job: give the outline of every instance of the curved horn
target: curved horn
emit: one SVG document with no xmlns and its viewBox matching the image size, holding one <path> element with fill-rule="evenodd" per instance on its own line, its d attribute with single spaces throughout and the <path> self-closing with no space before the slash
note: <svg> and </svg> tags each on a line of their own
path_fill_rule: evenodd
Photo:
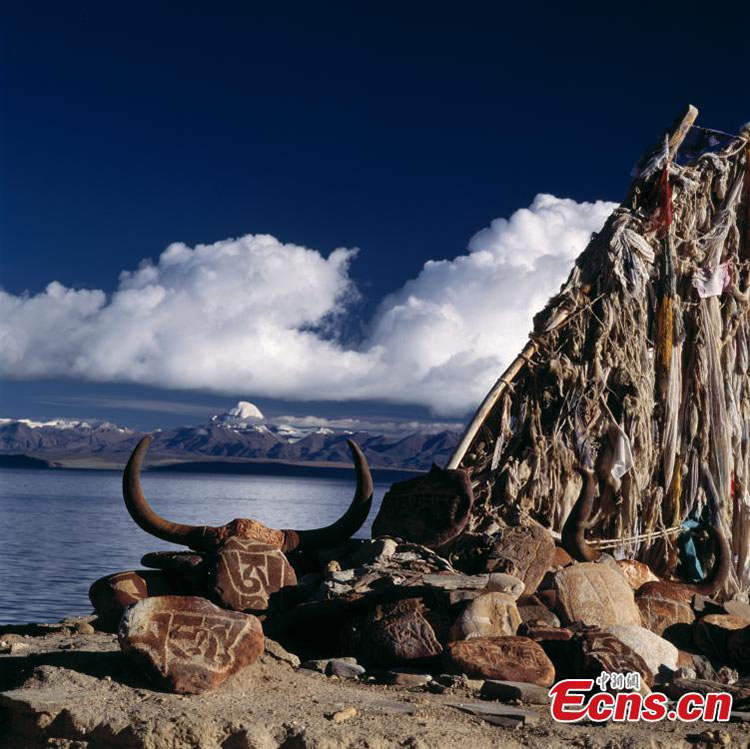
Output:
<svg viewBox="0 0 750 749">
<path fill-rule="evenodd" d="M 569 514 L 563 526 L 561 533 L 561 540 L 563 548 L 575 561 L 588 562 L 594 561 L 599 558 L 601 552 L 589 545 L 585 538 L 585 531 L 592 511 L 596 484 L 595 473 L 591 470 L 581 470 L 584 481 L 579 497 Z"/>
<path fill-rule="evenodd" d="M 356 443 L 351 440 L 347 440 L 355 466 L 357 481 L 354 497 L 345 514 L 332 524 L 323 528 L 318 529 L 298 531 L 290 530 L 285 531 L 285 544 L 282 550 L 286 552 L 298 548 L 305 548 L 309 549 L 336 545 L 352 537 L 361 527 L 367 518 L 371 507 L 373 496 L 373 484 L 368 464 L 364 455 Z"/>
<path fill-rule="evenodd" d="M 702 581 L 691 586 L 696 592 L 703 595 L 710 596 L 722 588 L 726 582 L 729 575 L 731 559 L 731 552 L 727 540 L 718 525 L 710 525 L 709 529 L 714 538 L 716 548 L 715 553 L 715 562 L 710 572 Z"/>
<path fill-rule="evenodd" d="M 198 549 L 209 550 L 217 544 L 210 542 L 218 535 L 218 529 L 207 526 L 194 526 L 170 522 L 158 515 L 148 503 L 142 491 L 140 480 L 140 474 L 147 450 L 153 438 L 146 435 L 136 446 L 125 468 L 123 475 L 123 494 L 126 506 L 133 520 L 146 532 L 164 540 Z"/>
</svg>

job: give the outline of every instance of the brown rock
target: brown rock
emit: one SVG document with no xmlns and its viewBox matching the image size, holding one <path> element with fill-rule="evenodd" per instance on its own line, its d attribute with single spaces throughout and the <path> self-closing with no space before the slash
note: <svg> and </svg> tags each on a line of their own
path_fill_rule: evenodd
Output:
<svg viewBox="0 0 750 749">
<path fill-rule="evenodd" d="M 250 539 L 230 538 L 222 547 L 218 554 L 213 579 L 213 594 L 220 605 L 236 611 L 263 612 L 268 608 L 270 596 L 285 587 L 297 585 L 296 574 L 284 555 L 279 549 L 264 543 Z"/>
<path fill-rule="evenodd" d="M 555 568 L 562 568 L 570 565 L 574 563 L 574 561 L 570 555 L 560 546 L 555 546 L 553 556 L 550 567 Z"/>
<path fill-rule="evenodd" d="M 395 483 L 386 494 L 372 526 L 372 536 L 391 536 L 423 545 L 434 549 L 445 545 L 460 535 L 466 525 L 474 499 L 472 486 L 468 474 L 462 470 L 440 469 L 434 465 L 428 474 Z"/>
<path fill-rule="evenodd" d="M 522 622 L 529 624 L 539 625 L 551 627 L 560 627 L 560 622 L 558 617 L 551 611 L 544 606 L 540 605 L 527 605 L 523 606 L 517 606 Z"/>
<path fill-rule="evenodd" d="M 696 647 L 713 661 L 726 662 L 728 655 L 727 647 L 730 634 L 734 631 L 750 626 L 750 621 L 726 614 L 711 614 L 699 619 L 696 623 L 693 635 Z"/>
<path fill-rule="evenodd" d="M 554 666 L 541 647 L 529 638 L 521 637 L 479 637 L 448 643 L 444 656 L 446 667 L 454 673 L 463 673 L 471 678 L 526 682 L 547 687 L 554 683 L 555 673 Z"/>
<path fill-rule="evenodd" d="M 524 592 L 529 595 L 535 592 L 543 576 L 550 566 L 555 554 L 554 542 L 550 534 L 541 526 L 517 526 L 506 528 L 500 532 L 498 539 L 492 547 L 486 565 L 486 571 L 491 572 L 498 571 L 509 572 L 524 581 Z"/>
<path fill-rule="evenodd" d="M 521 622 L 520 616 L 513 597 L 503 593 L 492 592 L 480 596 L 471 601 L 454 623 L 450 633 L 450 640 L 460 640 L 472 637 L 491 636 L 509 636 L 515 634 Z"/>
<path fill-rule="evenodd" d="M 255 662 L 263 652 L 264 640 L 261 625 L 257 617 L 221 609 L 203 598 L 186 596 L 162 596 L 143 600 L 128 609 L 121 622 L 118 636 L 121 648 L 127 657 L 141 669 L 149 679 L 159 686 L 175 693 L 199 693 L 216 686 L 238 670 Z"/>
<path fill-rule="evenodd" d="M 607 632 L 615 636 L 623 643 L 640 656 L 649 668 L 653 677 L 668 677 L 670 672 L 676 671 L 679 665 L 679 651 L 673 644 L 644 627 L 631 625 L 627 626 L 616 626 L 607 628 Z"/>
<path fill-rule="evenodd" d="M 141 562 L 146 567 L 165 570 L 173 570 L 182 572 L 197 571 L 206 563 L 206 555 L 198 552 L 174 551 L 149 552 L 142 557 Z"/>
<path fill-rule="evenodd" d="M 94 582 L 89 589 L 89 597 L 98 617 L 97 628 L 107 631 L 116 631 L 118 624 L 123 613 L 128 606 L 151 596 L 167 595 L 179 592 L 163 572 L 155 570 L 138 570 L 121 572 L 103 577 Z"/>
<path fill-rule="evenodd" d="M 634 599 L 633 591 L 620 573 L 610 565 L 593 563 L 578 563 L 565 568 L 555 574 L 554 580 L 558 601 L 557 610 L 563 623 L 581 622 L 585 624 L 603 627 L 617 625 L 641 625 L 641 617 Z"/>
<path fill-rule="evenodd" d="M 596 678 L 602 671 L 622 673 L 637 672 L 641 675 L 643 682 L 649 686 L 653 686 L 653 678 L 651 670 L 643 659 L 634 651 L 615 636 L 597 627 L 585 627 L 575 633 L 571 641 L 575 674 L 580 678 Z"/>
<path fill-rule="evenodd" d="M 637 591 L 642 585 L 648 582 L 657 582 L 659 579 L 646 564 L 637 560 L 617 560 L 617 565 L 625 577 L 632 589 Z"/>
<path fill-rule="evenodd" d="M 413 598 L 377 605 L 374 610 L 355 620 L 351 631 L 351 643 L 358 660 L 368 664 L 384 666 L 390 666 L 431 657 L 440 654 L 443 650 L 439 637 L 446 628 L 446 622 L 442 620 L 441 615 L 429 609 L 422 599 Z"/>
<path fill-rule="evenodd" d="M 643 624 L 646 628 L 659 635 L 663 635 L 666 629 L 677 624 L 691 624 L 694 620 L 694 613 L 691 607 L 693 593 L 685 586 L 663 581 L 645 583 L 636 593 L 636 603 L 641 613 Z"/>
</svg>

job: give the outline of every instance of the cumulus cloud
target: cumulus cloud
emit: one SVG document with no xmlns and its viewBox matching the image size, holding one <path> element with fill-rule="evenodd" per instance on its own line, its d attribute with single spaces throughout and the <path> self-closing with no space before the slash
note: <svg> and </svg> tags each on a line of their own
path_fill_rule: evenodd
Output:
<svg viewBox="0 0 750 749">
<path fill-rule="evenodd" d="M 155 264 L 146 260 L 135 270 L 122 272 L 116 292 L 69 289 L 54 281 L 37 295 L 12 295 L 0 290 L 0 375 L 17 379 L 61 376 L 92 381 L 131 382 L 170 388 L 204 389 L 220 393 L 299 400 L 377 399 L 427 405 L 437 414 L 460 415 L 473 408 L 526 340 L 533 314 L 556 292 L 592 232 L 601 228 L 614 203 L 582 203 L 539 194 L 530 207 L 517 211 L 508 219 L 497 219 L 470 240 L 467 253 L 449 261 L 428 261 L 417 276 L 382 302 L 358 345 L 344 345 L 337 336 L 340 323 L 358 293 L 348 274 L 357 250 L 339 248 L 326 256 L 315 250 L 282 242 L 269 235 L 250 235 L 191 248 L 178 242 L 167 247 Z"/>
</svg>

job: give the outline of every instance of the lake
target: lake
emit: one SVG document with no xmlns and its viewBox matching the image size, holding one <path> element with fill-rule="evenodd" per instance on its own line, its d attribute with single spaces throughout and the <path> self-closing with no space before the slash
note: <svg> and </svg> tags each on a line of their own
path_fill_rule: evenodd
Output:
<svg viewBox="0 0 750 749">
<path fill-rule="evenodd" d="M 57 621 L 65 617 L 92 613 L 87 591 L 96 578 L 118 571 L 141 568 L 140 559 L 145 552 L 178 547 L 146 534 L 130 518 L 121 496 L 121 471 L 45 470 L 0 469 L 0 624 L 39 621 Z M 351 480 L 265 476 L 245 476 L 146 472 L 142 478 L 143 491 L 156 511 L 169 520 L 194 524 L 220 525 L 236 517 L 249 517 L 276 528 L 307 528 L 323 526 L 335 520 L 349 505 L 355 489 L 354 473 Z M 375 484 L 375 500 L 367 523 L 357 535 L 366 537 L 388 484 Z"/>
</svg>

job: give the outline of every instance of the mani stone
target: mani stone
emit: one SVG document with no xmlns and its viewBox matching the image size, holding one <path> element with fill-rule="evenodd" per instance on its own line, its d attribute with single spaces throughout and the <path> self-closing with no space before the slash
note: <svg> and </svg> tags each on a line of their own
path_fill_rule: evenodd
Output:
<svg viewBox="0 0 750 749">
<path fill-rule="evenodd" d="M 607 628 L 606 632 L 613 635 L 642 658 L 650 670 L 653 677 L 660 675 L 666 677 L 669 673 L 677 670 L 680 664 L 679 650 L 671 643 L 642 626 L 630 626 L 616 626 Z"/>
<path fill-rule="evenodd" d="M 371 665 L 390 666 L 431 657 L 440 654 L 443 650 L 436 630 L 441 633 L 445 626 L 439 615 L 428 609 L 421 599 L 412 598 L 377 605 L 373 610 L 355 620 L 352 630 L 352 643 L 359 660 Z"/>
<path fill-rule="evenodd" d="M 503 593 L 492 592 L 481 595 L 472 601 L 468 605 L 456 620 L 451 629 L 450 640 L 460 640 L 473 637 L 490 636 L 508 636 L 515 635 L 521 620 L 520 616 L 513 597 Z"/>
<path fill-rule="evenodd" d="M 617 560 L 617 565 L 632 589 L 636 591 L 644 584 L 648 582 L 657 582 L 659 579 L 646 564 L 637 560 L 628 559 L 630 560 Z"/>
<path fill-rule="evenodd" d="M 750 621 L 726 614 L 711 614 L 699 619 L 696 623 L 693 634 L 694 643 L 699 650 L 714 661 L 723 662 L 727 659 L 728 653 L 727 649 L 729 637 L 733 631 L 742 629 L 750 625 Z"/>
<path fill-rule="evenodd" d="M 554 682 L 555 673 L 554 666 L 541 647 L 536 642 L 524 637 L 510 636 L 512 637 L 479 637 L 449 643 L 446 647 L 444 657 L 446 668 L 455 673 L 462 673 L 471 678 L 526 682 L 548 687 Z"/>
<path fill-rule="evenodd" d="M 621 573 L 609 565 L 596 563 L 578 563 L 562 569 L 555 574 L 554 580 L 560 617 L 564 624 L 576 622 L 603 627 L 618 625 L 641 625 L 641 618 L 632 590 Z"/>
<path fill-rule="evenodd" d="M 264 650 L 264 639 L 261 625 L 257 617 L 219 608 L 204 598 L 187 596 L 163 596 L 142 600 L 127 610 L 121 622 L 118 637 L 122 651 L 157 686 L 176 693 L 197 694 L 220 684 L 232 674 L 255 662 Z"/>
<path fill-rule="evenodd" d="M 653 678 L 651 669 L 640 655 L 614 635 L 597 627 L 585 627 L 575 633 L 571 641 L 575 675 L 579 678 L 596 678 L 603 671 L 611 673 L 625 673 L 636 672 L 640 673 L 643 682 L 649 687 L 653 686 Z"/>
<path fill-rule="evenodd" d="M 96 624 L 100 630 L 115 631 L 125 609 L 132 604 L 152 596 L 168 595 L 179 592 L 172 586 L 163 572 L 155 570 L 141 570 L 115 573 L 99 579 L 92 584 L 89 590 L 89 598 L 98 617 Z"/>
<path fill-rule="evenodd" d="M 270 596 L 285 587 L 297 585 L 296 574 L 283 553 L 279 549 L 259 541 L 232 537 L 219 549 L 213 575 L 213 594 L 220 605 L 235 611 L 262 612 L 268 608 Z"/>
<path fill-rule="evenodd" d="M 466 471 L 455 469 L 441 469 L 434 465 L 427 474 L 393 484 L 383 499 L 380 509 L 372 525 L 372 537 L 391 536 L 419 544 L 434 549 L 444 546 L 459 536 L 466 526 L 474 499 L 471 481 Z"/>
<path fill-rule="evenodd" d="M 662 635 L 666 629 L 676 624 L 691 624 L 695 617 L 691 605 L 693 592 L 685 586 L 664 581 L 647 582 L 637 590 L 635 600 L 641 614 L 643 625 L 656 634 Z"/>
<path fill-rule="evenodd" d="M 486 566 L 487 572 L 509 572 L 523 581 L 525 594 L 533 594 L 551 565 L 555 555 L 555 546 L 551 535 L 541 526 L 517 526 L 505 528 L 490 550 Z"/>
</svg>

